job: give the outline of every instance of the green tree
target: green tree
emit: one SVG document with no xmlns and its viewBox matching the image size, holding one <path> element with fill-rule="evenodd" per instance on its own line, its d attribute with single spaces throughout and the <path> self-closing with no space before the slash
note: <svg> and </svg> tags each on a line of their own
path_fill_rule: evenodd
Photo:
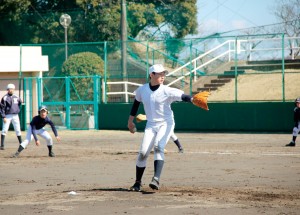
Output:
<svg viewBox="0 0 300 215">
<path fill-rule="evenodd" d="M 158 32 L 164 35 L 163 39 L 172 37 L 173 38 L 182 38 L 189 34 L 193 34 L 197 33 L 197 22 L 196 18 L 197 14 L 196 0 L 190 0 L 182 1 L 178 0 L 156 1 L 136 0 L 134 1 L 129 1 L 128 6 L 128 22 L 130 33 L 132 37 L 136 37 L 140 31 L 152 28 L 153 36 Z"/>
<path fill-rule="evenodd" d="M 115 41 L 120 39 L 120 25 L 121 9 L 120 4 L 121 0 L 21 0 L 2 0 L 0 3 L 0 37 L 2 45 L 17 45 L 21 43 L 57 43 L 64 42 L 64 29 L 59 23 L 59 17 L 64 13 L 68 13 L 72 18 L 72 22 L 68 30 L 68 38 L 69 42 L 87 42 L 110 41 Z M 128 36 L 135 37 L 143 30 L 149 30 L 154 33 L 163 31 L 168 37 L 181 38 L 187 35 L 196 33 L 197 22 L 196 17 L 197 9 L 196 4 L 196 0 L 167 0 L 163 1 L 153 0 L 127 0 Z"/>
<path fill-rule="evenodd" d="M 22 36 L 24 40 L 28 40 L 30 39 L 28 34 L 27 34 L 26 30 L 28 26 L 25 26 L 25 20 L 23 20 L 23 14 L 27 12 L 29 5 L 30 7 L 30 2 L 27 0 L 18 0 L 12 1 L 8 0 L 4 0 L 0 2 L 0 44 L 4 45 L 19 44 L 19 42 L 23 40 L 21 39 L 20 38 L 20 34 L 15 33 L 18 32 L 23 33 Z"/>
<path fill-rule="evenodd" d="M 93 99 L 93 84 L 91 78 L 86 78 L 88 77 L 83 78 L 75 77 L 73 76 L 91 76 L 98 75 L 102 76 L 104 72 L 104 62 L 97 54 L 90 52 L 82 52 L 70 56 L 63 64 L 62 71 L 64 76 L 70 76 L 72 85 L 71 90 L 71 98 L 75 100 L 88 100 Z"/>
<path fill-rule="evenodd" d="M 66 76 L 82 76 L 99 75 L 103 75 L 104 71 L 104 61 L 97 54 L 90 52 L 82 52 L 70 56 L 63 64 L 62 71 L 65 77 Z"/>
</svg>

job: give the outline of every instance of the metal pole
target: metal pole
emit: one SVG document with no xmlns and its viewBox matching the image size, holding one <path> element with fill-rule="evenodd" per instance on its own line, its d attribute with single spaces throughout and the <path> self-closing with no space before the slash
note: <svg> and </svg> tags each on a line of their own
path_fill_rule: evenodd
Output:
<svg viewBox="0 0 300 215">
<path fill-rule="evenodd" d="M 20 65 L 19 70 L 19 98 L 21 98 L 21 85 L 22 71 L 22 44 L 20 44 L 20 60 L 19 64 L 20 62 L 19 67 Z M 24 97 L 23 98 L 24 100 Z"/>
<path fill-rule="evenodd" d="M 192 72 L 192 68 L 193 70 L 192 65 L 192 44 L 193 46 L 192 41 L 191 39 L 190 44 L 190 54 L 189 58 L 190 62 L 190 67 L 189 65 L 190 69 L 189 67 L 190 75 L 190 84 L 189 91 L 190 95 L 192 95 L 192 91 L 193 83 L 192 83 L 193 81 L 192 74 L 193 76 Z"/>
<path fill-rule="evenodd" d="M 94 99 L 93 103 L 94 109 L 94 128 L 92 129 L 99 129 L 98 126 L 98 105 L 99 101 L 98 99 L 99 91 L 98 93 L 99 85 L 98 87 L 99 76 L 93 76 L 93 80 L 94 86 L 93 84 L 94 97 L 93 95 Z"/>
<path fill-rule="evenodd" d="M 146 82 L 150 81 L 149 80 L 149 43 L 147 39 L 146 55 L 147 66 L 146 77 Z"/>
<path fill-rule="evenodd" d="M 124 81 L 127 81 L 127 57 L 126 53 L 127 47 L 126 40 L 127 42 L 127 22 L 126 17 L 127 19 L 126 10 L 126 0 L 122 0 L 121 3 L 121 13 L 122 11 L 121 18 L 121 32 L 122 50 L 122 76 Z"/>
<path fill-rule="evenodd" d="M 107 84 L 106 85 L 107 81 L 107 42 L 104 42 L 104 82 L 102 88 L 103 86 L 102 90 L 103 88 L 103 102 L 106 103 L 107 103 L 107 88 L 106 90 Z"/>
<path fill-rule="evenodd" d="M 59 22 L 60 22 L 60 24 L 64 27 L 65 31 L 65 59 L 66 61 L 68 57 L 68 53 L 67 38 L 67 29 L 71 22 L 71 18 L 68 14 L 65 14 L 61 15 Z"/>
<path fill-rule="evenodd" d="M 66 100 L 65 106 L 66 110 L 65 114 L 66 114 L 65 122 L 67 130 L 68 128 L 69 130 L 71 126 L 70 119 L 70 79 L 71 78 L 67 77 L 65 78 Z"/>
<path fill-rule="evenodd" d="M 284 33 L 282 33 L 282 99 L 284 103 L 285 101 L 285 68 L 284 53 Z"/>
<path fill-rule="evenodd" d="M 67 60 L 68 56 L 68 52 L 67 39 L 67 27 L 65 27 L 65 60 Z"/>
<path fill-rule="evenodd" d="M 238 76 L 237 71 L 237 47 L 238 41 L 236 36 L 235 39 L 235 51 L 234 49 L 235 55 L 234 59 L 235 67 L 235 103 L 237 103 L 237 99 L 238 95 L 237 97 L 238 92 L 237 85 L 237 74 Z"/>
</svg>

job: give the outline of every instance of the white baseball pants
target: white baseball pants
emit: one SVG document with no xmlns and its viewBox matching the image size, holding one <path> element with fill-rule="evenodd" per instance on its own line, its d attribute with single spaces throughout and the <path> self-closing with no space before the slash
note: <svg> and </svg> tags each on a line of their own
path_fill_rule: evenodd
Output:
<svg viewBox="0 0 300 215">
<path fill-rule="evenodd" d="M 40 136 L 44 139 L 46 140 L 47 146 L 49 146 L 53 145 L 53 141 L 51 136 L 50 135 L 46 130 L 42 128 L 43 129 L 36 130 L 36 134 Z M 32 129 L 30 125 L 29 124 L 27 133 L 26 138 L 20 145 L 24 148 L 28 147 L 27 146 L 33 138 L 32 131 Z"/>
<path fill-rule="evenodd" d="M 20 122 L 18 114 L 7 114 L 6 116 L 6 120 L 5 124 L 3 121 L 2 134 L 2 135 L 6 135 L 8 131 L 11 121 L 12 123 L 17 136 L 21 136 L 21 133 Z"/>
<path fill-rule="evenodd" d="M 298 122 L 298 126 L 293 128 L 293 136 L 297 136 L 300 130 L 300 122 Z"/>
<path fill-rule="evenodd" d="M 140 147 L 139 154 L 137 158 L 136 165 L 139 167 L 146 167 L 147 160 L 150 153 L 153 147 L 154 147 L 154 160 L 164 160 L 164 149 L 169 139 L 171 134 L 173 131 L 175 125 L 173 121 L 168 122 L 152 123 L 148 121 L 146 126 L 142 143 Z"/>
<path fill-rule="evenodd" d="M 175 134 L 173 130 L 170 136 L 170 138 L 174 141 L 176 141 L 178 138 Z"/>
</svg>

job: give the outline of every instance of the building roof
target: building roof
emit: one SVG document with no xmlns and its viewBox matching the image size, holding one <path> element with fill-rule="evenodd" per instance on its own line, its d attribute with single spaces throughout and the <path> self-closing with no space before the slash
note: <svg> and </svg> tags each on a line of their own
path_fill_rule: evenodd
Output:
<svg viewBox="0 0 300 215">
<path fill-rule="evenodd" d="M 49 69 L 48 56 L 43 56 L 42 54 L 42 50 L 40 46 L 0 46 L 0 72 L 35 72 L 48 71 Z M 21 58 L 21 62 L 20 61 Z"/>
</svg>

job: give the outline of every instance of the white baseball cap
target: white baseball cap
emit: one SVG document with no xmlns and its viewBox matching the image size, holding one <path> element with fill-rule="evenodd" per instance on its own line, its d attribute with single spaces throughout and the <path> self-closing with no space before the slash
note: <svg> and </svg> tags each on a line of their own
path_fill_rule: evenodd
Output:
<svg viewBox="0 0 300 215">
<path fill-rule="evenodd" d="M 7 90 L 10 89 L 15 89 L 15 85 L 10 83 L 10 84 L 7 85 Z"/>
<path fill-rule="evenodd" d="M 154 73 L 152 72 L 158 73 L 162 73 L 163 72 L 168 73 L 168 71 L 162 66 L 164 65 L 158 64 L 154 64 L 156 65 L 152 65 L 149 69 L 149 74 Z"/>
</svg>

